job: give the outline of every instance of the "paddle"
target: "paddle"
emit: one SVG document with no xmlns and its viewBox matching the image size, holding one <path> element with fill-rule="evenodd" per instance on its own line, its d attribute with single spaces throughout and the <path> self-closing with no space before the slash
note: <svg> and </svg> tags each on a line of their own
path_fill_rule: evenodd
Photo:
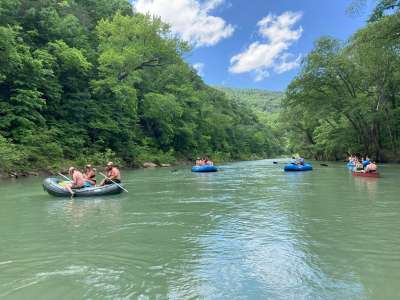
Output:
<svg viewBox="0 0 400 300">
<path fill-rule="evenodd" d="M 323 163 L 319 164 L 324 167 L 328 167 L 328 164 Z M 275 164 L 275 165 L 279 163 L 275 161 L 272 163 Z M 292 163 L 283 162 L 283 164 L 290 164 Z"/>
<path fill-rule="evenodd" d="M 107 176 L 100 172 L 98 173 L 100 174 L 105 177 L 105 178 L 109 180 L 118 186 L 123 190 L 127 192 L 128 194 L 128 190 L 127 190 L 123 187 L 111 179 L 107 177 Z"/>
<path fill-rule="evenodd" d="M 70 182 L 72 182 L 72 180 L 71 180 L 67 177 L 60 173 L 57 174 Z"/>
<path fill-rule="evenodd" d="M 63 177 L 63 178 L 68 180 L 68 182 L 74 182 L 68 178 L 69 177 L 62 175 L 64 174 L 58 173 L 59 176 Z M 72 191 L 70 191 L 71 195 L 71 200 L 72 198 L 72 197 L 76 194 Z"/>
<path fill-rule="evenodd" d="M 273 163 L 274 165 L 278 165 L 283 164 L 284 165 L 293 164 L 290 162 L 278 162 L 274 161 Z"/>
</svg>

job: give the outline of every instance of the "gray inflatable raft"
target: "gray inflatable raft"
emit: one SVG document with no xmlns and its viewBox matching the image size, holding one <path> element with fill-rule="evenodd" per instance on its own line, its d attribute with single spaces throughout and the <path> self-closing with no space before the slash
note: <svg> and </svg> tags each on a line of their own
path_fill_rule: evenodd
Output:
<svg viewBox="0 0 400 300">
<path fill-rule="evenodd" d="M 110 185 L 101 186 L 93 187 L 87 187 L 79 189 L 73 189 L 75 197 L 90 197 L 119 194 L 123 191 L 119 186 L 115 184 Z M 46 178 L 43 183 L 43 187 L 45 191 L 54 196 L 61 197 L 70 197 L 71 195 L 67 189 L 58 183 L 64 181 L 57 178 Z"/>
</svg>

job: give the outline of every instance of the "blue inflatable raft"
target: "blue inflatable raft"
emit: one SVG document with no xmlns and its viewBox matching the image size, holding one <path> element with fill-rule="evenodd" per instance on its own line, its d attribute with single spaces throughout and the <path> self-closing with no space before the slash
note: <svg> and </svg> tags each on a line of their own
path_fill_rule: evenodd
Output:
<svg viewBox="0 0 400 300">
<path fill-rule="evenodd" d="M 218 170 L 219 169 L 215 166 L 207 165 L 203 165 L 205 166 L 193 166 L 191 170 L 193 172 L 217 172 Z"/>
<path fill-rule="evenodd" d="M 284 170 L 285 171 L 311 171 L 313 168 L 311 164 L 307 163 L 303 165 L 299 165 L 291 164 L 285 165 Z"/>
</svg>

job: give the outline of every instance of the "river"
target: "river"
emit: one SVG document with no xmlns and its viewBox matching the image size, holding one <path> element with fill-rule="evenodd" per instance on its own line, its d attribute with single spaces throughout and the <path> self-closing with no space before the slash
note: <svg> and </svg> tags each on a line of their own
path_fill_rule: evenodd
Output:
<svg viewBox="0 0 400 300">
<path fill-rule="evenodd" d="M 0 298 L 9 299 L 260 299 L 398 299 L 400 278 L 400 167 L 393 165 L 381 166 L 382 178 L 353 178 L 343 164 L 328 163 L 328 168 L 315 163 L 315 171 L 303 173 L 283 173 L 282 164 L 274 165 L 271 160 L 233 163 L 225 166 L 223 172 L 212 174 L 192 174 L 189 168 L 136 170 L 123 172 L 125 186 L 130 192 L 115 196 L 87 199 L 63 199 L 50 196 L 41 189 L 42 178 L 35 177 L 13 181 L 0 181 Z"/>
</svg>

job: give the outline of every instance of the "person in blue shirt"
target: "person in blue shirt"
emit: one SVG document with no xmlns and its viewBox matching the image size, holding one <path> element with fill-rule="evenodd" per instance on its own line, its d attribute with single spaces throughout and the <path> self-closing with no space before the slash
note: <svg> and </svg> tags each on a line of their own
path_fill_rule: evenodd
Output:
<svg viewBox="0 0 400 300">
<path fill-rule="evenodd" d="M 290 164 L 296 165 L 297 163 L 297 161 L 294 156 L 293 156 L 291 160 L 290 159 Z"/>
<path fill-rule="evenodd" d="M 299 159 L 299 163 L 300 165 L 304 165 L 305 163 L 305 162 L 304 158 L 300 157 Z"/>
<path fill-rule="evenodd" d="M 363 158 L 362 164 L 364 169 L 371 163 L 371 160 L 370 159 L 367 155 L 364 160 Z"/>
</svg>

